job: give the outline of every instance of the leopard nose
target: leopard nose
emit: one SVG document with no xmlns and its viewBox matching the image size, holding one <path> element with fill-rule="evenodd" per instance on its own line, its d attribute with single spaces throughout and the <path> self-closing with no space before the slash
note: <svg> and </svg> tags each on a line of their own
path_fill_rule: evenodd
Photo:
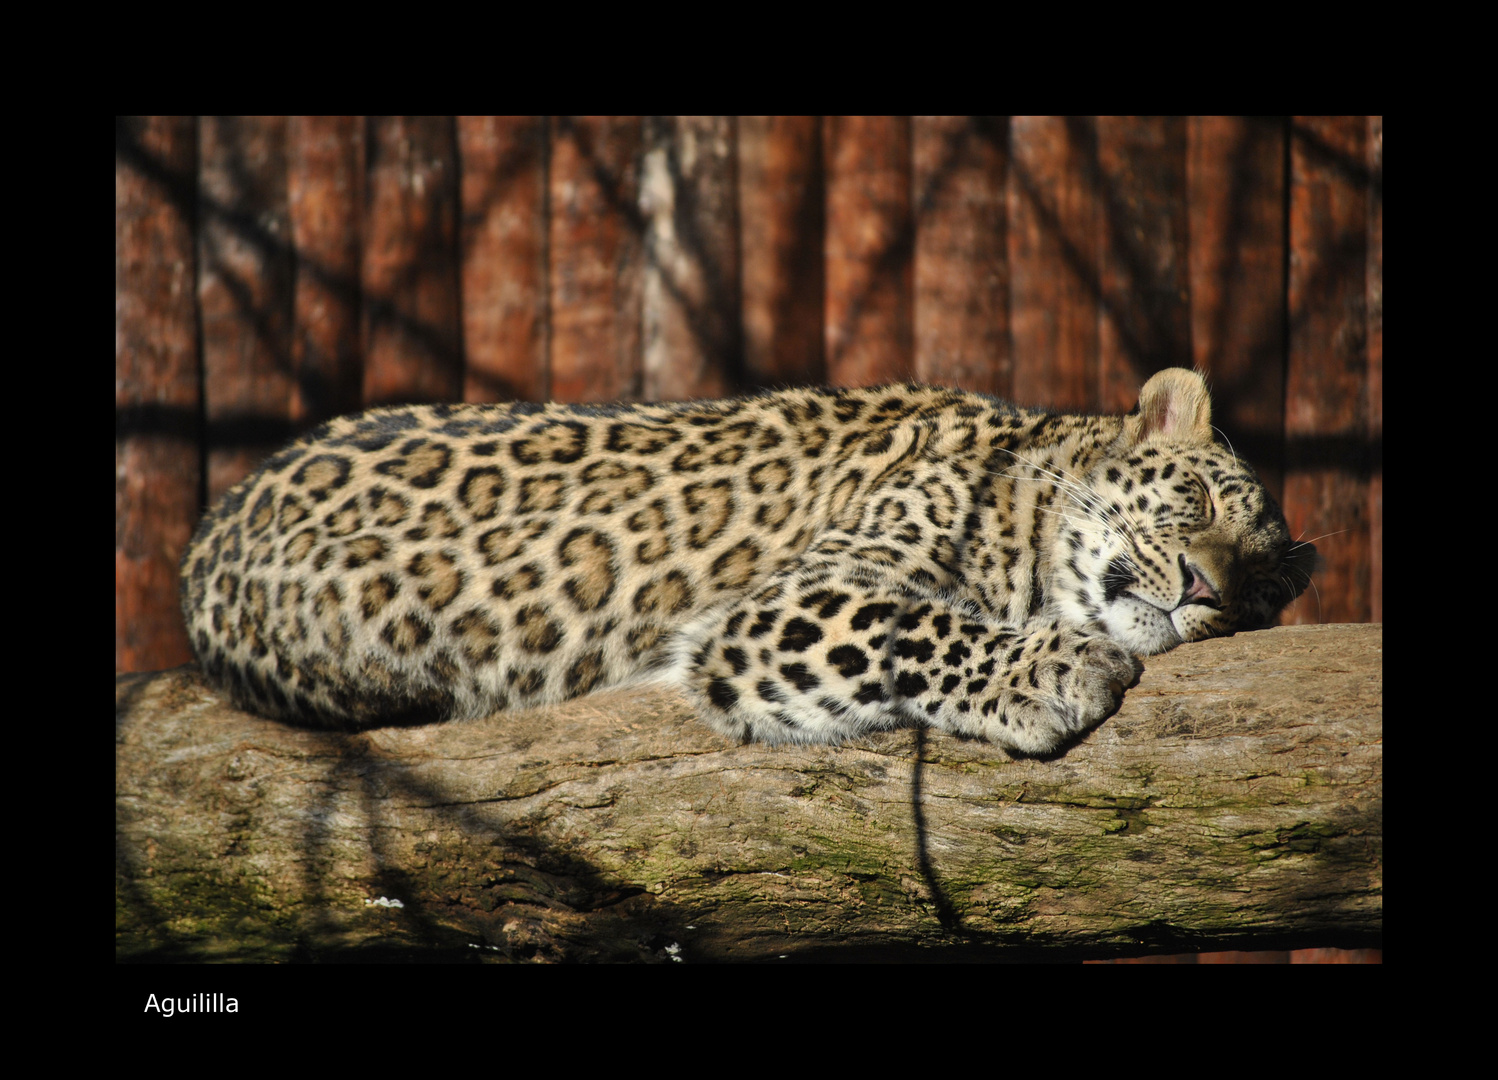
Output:
<svg viewBox="0 0 1498 1080">
<path fill-rule="evenodd" d="M 1196 566 L 1186 561 L 1184 554 L 1179 554 L 1178 563 L 1182 571 L 1185 588 L 1178 606 L 1195 603 L 1215 608 L 1221 608 L 1221 596 L 1205 574 Z"/>
</svg>

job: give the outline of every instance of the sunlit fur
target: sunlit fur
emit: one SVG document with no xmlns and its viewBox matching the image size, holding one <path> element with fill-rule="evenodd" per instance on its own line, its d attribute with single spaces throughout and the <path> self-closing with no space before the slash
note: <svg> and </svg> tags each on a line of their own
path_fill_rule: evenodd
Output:
<svg viewBox="0 0 1498 1080">
<path fill-rule="evenodd" d="M 1316 551 L 1291 542 L 1282 513 L 1250 469 L 1214 439 L 1208 390 L 1198 374 L 1170 368 L 1150 378 L 1129 416 L 1056 415 L 941 386 L 791 389 L 731 400 L 661 404 L 401 406 L 332 421 L 275 455 L 206 514 L 181 566 L 183 609 L 194 650 L 208 676 L 246 708 L 291 721 L 346 728 L 464 718 L 552 703 L 630 681 L 664 678 L 688 693 L 705 722 L 734 739 L 825 743 L 912 721 L 1033 754 L 1055 752 L 1113 712 L 1147 656 L 1192 640 L 1266 625 L 1307 586 Z"/>
</svg>

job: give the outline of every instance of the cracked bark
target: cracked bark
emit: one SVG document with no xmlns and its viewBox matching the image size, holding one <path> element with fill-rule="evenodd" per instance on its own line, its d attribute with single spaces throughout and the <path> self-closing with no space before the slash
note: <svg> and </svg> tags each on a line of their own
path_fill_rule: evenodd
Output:
<svg viewBox="0 0 1498 1080">
<path fill-rule="evenodd" d="M 663 691 L 611 691 L 564 705 L 466 723 L 345 735 L 301 730 L 233 710 L 189 668 L 117 678 L 117 958 L 126 960 L 471 959 L 521 960 L 1058 959 L 1189 950 L 1381 944 L 1381 626 L 1292 626 L 1190 645 L 1154 658 L 1116 716 L 1054 760 L 1010 759 L 994 746 L 916 729 L 881 734 L 841 747 L 734 746 L 695 720 L 683 699 Z"/>
</svg>

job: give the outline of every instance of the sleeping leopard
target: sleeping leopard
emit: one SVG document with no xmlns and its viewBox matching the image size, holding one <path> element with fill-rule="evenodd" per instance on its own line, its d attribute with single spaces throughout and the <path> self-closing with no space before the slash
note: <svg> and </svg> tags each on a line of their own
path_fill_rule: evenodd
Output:
<svg viewBox="0 0 1498 1080">
<path fill-rule="evenodd" d="M 434 405 L 381 408 L 325 424 L 272 457 L 207 513 L 181 563 L 182 608 L 201 668 L 242 707 L 275 718 L 340 729 L 421 723 L 553 703 L 626 682 L 667 680 L 686 691 L 707 723 L 734 740 L 822 743 L 911 722 L 992 741 L 1023 755 L 1056 753 L 1114 712 L 1143 669 L 1139 658 L 1191 641 L 1267 625 L 1308 586 L 1315 548 L 1293 542 L 1280 509 L 1250 468 L 1213 440 L 1209 394 L 1199 374 L 1175 367 L 1152 376 L 1129 416 L 1058 415 L 955 389 L 911 385 L 858 389 L 789 389 L 730 400 L 619 405 Z"/>
</svg>

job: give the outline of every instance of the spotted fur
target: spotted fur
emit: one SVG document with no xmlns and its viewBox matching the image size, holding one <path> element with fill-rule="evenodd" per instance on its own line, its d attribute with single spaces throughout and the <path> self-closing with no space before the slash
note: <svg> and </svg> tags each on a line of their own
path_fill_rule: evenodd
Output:
<svg viewBox="0 0 1498 1080">
<path fill-rule="evenodd" d="M 1307 586 L 1315 549 L 1292 543 L 1282 513 L 1249 468 L 1212 440 L 1207 389 L 1195 373 L 1173 368 L 1151 378 L 1131 416 L 1056 416 L 958 390 L 915 386 L 846 390 L 789 390 L 730 401 L 606 406 L 452 405 L 386 408 L 330 422 L 273 457 L 207 514 L 182 563 L 182 600 L 192 643 L 205 672 L 248 709 L 296 721 L 352 728 L 473 716 L 567 699 L 634 679 L 665 678 L 687 689 L 711 725 L 737 739 L 824 742 L 910 721 L 988 738 L 1018 752 L 1050 753 L 1111 714 L 1142 668 L 1137 658 L 1189 641 L 1267 624 Z"/>
</svg>

